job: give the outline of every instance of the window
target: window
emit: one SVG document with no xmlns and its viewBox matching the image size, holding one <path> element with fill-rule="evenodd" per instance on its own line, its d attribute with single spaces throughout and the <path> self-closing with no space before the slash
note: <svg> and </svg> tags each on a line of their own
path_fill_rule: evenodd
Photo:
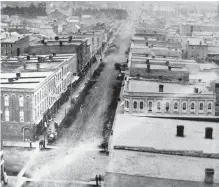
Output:
<svg viewBox="0 0 219 187">
<path fill-rule="evenodd" d="M 182 106 L 182 109 L 185 111 L 187 108 L 185 101 Z"/>
<path fill-rule="evenodd" d="M 195 104 L 193 103 L 191 103 L 191 111 L 194 111 L 195 109 Z"/>
<path fill-rule="evenodd" d="M 208 111 L 211 112 L 212 110 L 212 104 L 210 103 L 208 103 Z"/>
<path fill-rule="evenodd" d="M 5 106 L 9 106 L 9 97 L 10 96 L 6 95 L 4 97 L 4 102 Z"/>
<path fill-rule="evenodd" d="M 174 103 L 174 110 L 178 110 L 178 103 Z"/>
<path fill-rule="evenodd" d="M 5 121 L 9 121 L 9 110 L 7 108 L 5 111 Z"/>
<path fill-rule="evenodd" d="M 143 101 L 140 101 L 140 110 L 143 110 L 144 105 L 143 107 L 144 104 Z"/>
<path fill-rule="evenodd" d="M 149 105 L 148 110 L 150 113 L 152 110 L 152 101 L 149 101 Z"/>
<path fill-rule="evenodd" d="M 128 108 L 129 108 L 129 101 L 127 100 L 125 100 L 125 107 Z"/>
<path fill-rule="evenodd" d="M 166 112 L 169 112 L 169 102 L 166 102 L 166 107 L 165 105 Z"/>
<path fill-rule="evenodd" d="M 201 103 L 199 105 L 199 111 L 202 113 L 204 109 L 204 105 L 205 104 Z"/>
<path fill-rule="evenodd" d="M 134 109 L 137 109 L 137 101 L 134 101 L 133 106 Z"/>
<path fill-rule="evenodd" d="M 20 122 L 24 122 L 24 111 L 21 110 L 20 113 Z"/>
<path fill-rule="evenodd" d="M 160 112 L 161 108 L 161 103 L 159 102 L 157 102 L 157 111 Z"/>
<path fill-rule="evenodd" d="M 23 96 L 20 95 L 19 98 L 19 106 L 22 107 L 24 106 L 24 101 Z"/>
</svg>

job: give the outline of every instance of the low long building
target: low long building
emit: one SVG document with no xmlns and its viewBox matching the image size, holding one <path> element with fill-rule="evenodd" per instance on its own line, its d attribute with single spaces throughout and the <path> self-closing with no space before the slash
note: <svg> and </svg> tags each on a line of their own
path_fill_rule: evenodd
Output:
<svg viewBox="0 0 219 187">
<path fill-rule="evenodd" d="M 68 98 L 71 88 L 71 84 L 78 78 L 72 75 L 77 71 L 77 59 L 76 54 L 57 55 L 53 57 L 46 56 L 28 57 L 27 62 L 15 66 L 3 67 L 3 64 L 12 63 L 12 61 L 2 62 L 1 85 L 1 101 L 2 119 L 3 139 L 14 139 L 26 141 L 27 140 L 34 140 L 36 135 L 41 127 L 43 126 L 44 122 L 49 120 L 52 116 L 59 108 L 64 101 L 64 100 Z M 20 64 L 16 60 L 13 64 Z M 14 68 L 10 71 L 9 67 Z"/>
<path fill-rule="evenodd" d="M 215 116 L 215 111 L 216 95 L 213 91 L 209 91 L 206 87 L 200 85 L 182 84 L 177 83 L 165 82 L 150 81 L 144 80 L 129 79 L 125 82 L 123 95 L 125 103 L 124 111 L 131 114 L 152 115 L 157 115 L 186 116 Z"/>
</svg>

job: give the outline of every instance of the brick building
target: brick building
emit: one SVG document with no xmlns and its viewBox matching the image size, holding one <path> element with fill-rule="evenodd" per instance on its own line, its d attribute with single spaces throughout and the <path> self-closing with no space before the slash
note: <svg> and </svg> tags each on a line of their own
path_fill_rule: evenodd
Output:
<svg viewBox="0 0 219 187">
<path fill-rule="evenodd" d="M 67 54 L 76 53 L 77 55 L 77 71 L 78 73 L 83 70 L 83 68 L 88 62 L 90 57 L 89 50 L 89 45 L 86 38 L 84 39 L 75 39 L 71 37 L 67 38 L 55 38 L 58 40 L 52 39 L 46 40 L 42 40 L 42 42 L 37 44 L 31 44 L 28 48 L 28 53 L 31 55 L 35 54 L 36 55 L 44 55 L 56 53 L 57 54 Z"/>
<path fill-rule="evenodd" d="M 189 59 L 194 59 L 200 62 L 206 62 L 207 58 L 208 50 L 208 46 L 203 39 L 197 38 L 187 38 L 186 49 L 186 57 Z"/>
<path fill-rule="evenodd" d="M 18 56 L 22 54 L 27 52 L 28 47 L 29 43 L 29 38 L 28 36 L 24 36 L 14 32 L 10 33 L 5 33 L 5 37 L 1 39 L 1 55 L 4 56 Z"/>
<path fill-rule="evenodd" d="M 75 54 L 65 54 L 67 55 L 45 56 L 32 57 L 34 56 L 23 57 L 25 62 L 21 65 L 15 68 L 10 72 L 17 72 L 15 73 L 9 73 L 8 69 L 5 73 L 4 68 L 3 70 L 1 80 L 1 99 L 2 121 L 3 137 L 4 139 L 23 140 L 23 141 L 35 139 L 36 134 L 38 134 L 44 123 L 46 121 L 51 118 L 53 114 L 57 112 L 58 109 L 64 101 L 69 95 L 72 83 L 77 79 L 72 75 L 76 72 L 77 58 Z M 3 63 L 10 63 L 10 59 L 9 61 Z"/>
<path fill-rule="evenodd" d="M 216 94 L 203 86 L 187 84 L 172 83 L 163 81 L 158 82 L 154 81 L 139 80 L 133 79 L 128 79 L 125 83 L 124 89 L 123 96 L 125 103 L 124 111 L 131 114 L 152 115 L 160 115 L 183 116 L 214 116 L 215 112 Z"/>
</svg>

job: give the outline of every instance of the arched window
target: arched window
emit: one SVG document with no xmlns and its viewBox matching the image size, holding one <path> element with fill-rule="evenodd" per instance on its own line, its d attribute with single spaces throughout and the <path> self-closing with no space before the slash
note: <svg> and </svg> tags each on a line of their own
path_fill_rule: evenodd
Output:
<svg viewBox="0 0 219 187">
<path fill-rule="evenodd" d="M 184 110 L 186 110 L 187 107 L 185 102 L 184 101 L 182 108 Z"/>
<path fill-rule="evenodd" d="M 193 103 L 191 103 L 191 110 L 194 110 L 195 108 L 195 104 Z"/>
<path fill-rule="evenodd" d="M 178 103 L 174 103 L 174 109 L 177 110 L 178 108 Z"/>
<path fill-rule="evenodd" d="M 210 103 L 208 103 L 208 111 L 211 111 L 212 109 L 212 104 Z"/>
<path fill-rule="evenodd" d="M 140 101 L 140 108 L 142 111 L 144 106 L 142 105 L 144 105 L 143 101 Z"/>
<path fill-rule="evenodd" d="M 5 113 L 5 121 L 9 121 L 9 112 L 8 108 L 6 108 Z"/>
<path fill-rule="evenodd" d="M 137 107 L 137 101 L 134 101 L 133 106 L 135 110 Z"/>
<path fill-rule="evenodd" d="M 148 111 L 152 111 L 152 101 L 149 101 L 149 104 Z"/>
<path fill-rule="evenodd" d="M 166 102 L 166 106 L 165 107 L 167 113 L 169 110 L 169 102 Z"/>
<path fill-rule="evenodd" d="M 10 96 L 6 95 L 4 97 L 4 104 L 5 106 L 9 106 L 9 97 Z"/>
<path fill-rule="evenodd" d="M 125 107 L 128 108 L 129 108 L 129 101 L 127 100 L 125 100 Z"/>
<path fill-rule="evenodd" d="M 203 111 L 204 107 L 203 103 L 200 103 L 199 109 L 201 110 L 199 111 Z"/>
<path fill-rule="evenodd" d="M 160 102 L 157 102 L 157 111 L 160 111 L 161 110 L 161 106 Z"/>
<path fill-rule="evenodd" d="M 22 95 L 20 95 L 19 98 L 19 106 L 22 107 L 24 106 L 24 99 Z"/>
<path fill-rule="evenodd" d="M 24 122 L 24 111 L 22 109 L 20 112 L 20 122 Z"/>
</svg>

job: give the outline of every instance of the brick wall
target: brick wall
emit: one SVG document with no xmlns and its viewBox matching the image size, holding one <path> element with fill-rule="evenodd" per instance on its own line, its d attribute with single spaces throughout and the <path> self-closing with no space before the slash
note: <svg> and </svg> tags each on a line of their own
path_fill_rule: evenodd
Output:
<svg viewBox="0 0 219 187">
<path fill-rule="evenodd" d="M 27 126 L 31 129 L 33 127 L 29 127 L 30 125 L 33 121 L 33 93 L 29 92 L 29 93 L 24 90 L 22 91 L 18 91 L 7 89 L 9 90 L 2 90 L 1 97 L 2 122 L 3 136 L 3 138 L 6 139 L 14 138 L 16 139 L 23 140 L 23 128 Z M 6 94 L 7 95 L 9 96 L 9 106 L 5 106 L 4 98 Z M 24 122 L 20 121 L 20 111 L 24 111 Z M 5 111 L 8 110 L 9 112 L 9 121 L 5 121 Z M 23 107 L 19 105 L 19 96 L 23 96 Z"/>
</svg>

